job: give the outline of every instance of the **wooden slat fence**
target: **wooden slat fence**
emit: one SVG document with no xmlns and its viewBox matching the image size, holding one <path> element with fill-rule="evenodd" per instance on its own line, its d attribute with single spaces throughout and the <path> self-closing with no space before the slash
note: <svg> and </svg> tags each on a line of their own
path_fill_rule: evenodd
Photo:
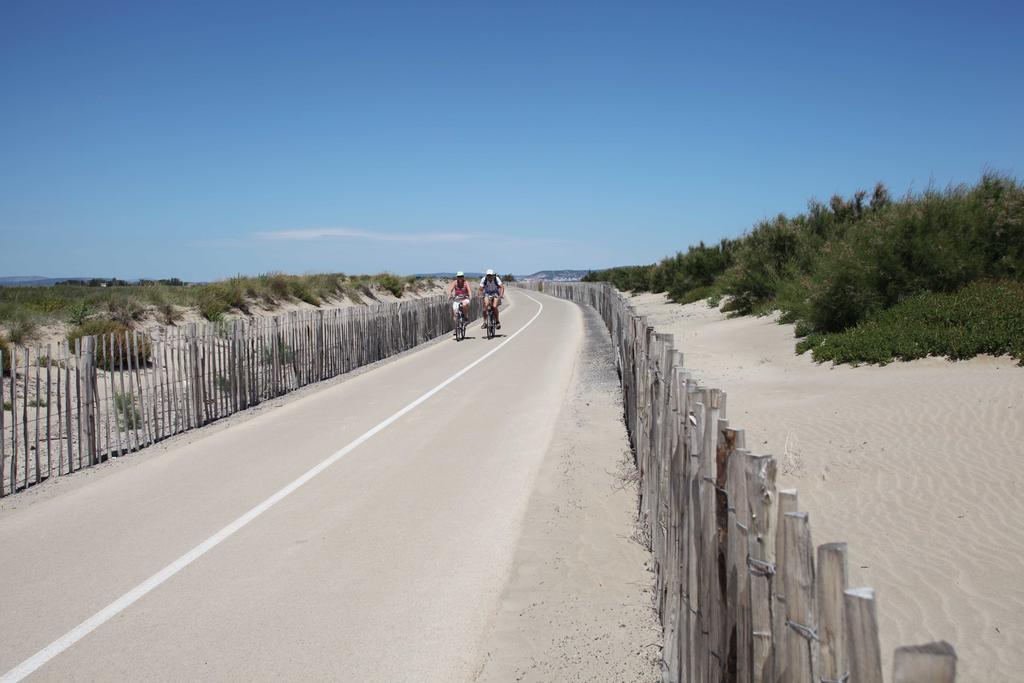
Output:
<svg viewBox="0 0 1024 683">
<path fill-rule="evenodd" d="M 797 492 L 776 489 L 776 461 L 772 456 L 756 454 L 745 448 L 745 432 L 728 422 L 725 393 L 701 384 L 687 371 L 671 335 L 657 333 L 617 290 L 603 283 L 519 283 L 526 287 L 595 308 L 604 319 L 615 345 L 624 398 L 625 419 L 640 475 L 639 516 L 646 526 L 655 565 L 656 605 L 664 628 L 663 681 L 675 683 L 874 683 L 883 681 L 874 594 L 871 589 L 847 586 L 847 545 L 833 542 L 813 548 L 809 515 L 798 507 Z M 955 680 L 956 652 L 945 642 L 896 649 L 893 683 L 950 683 Z"/>
<path fill-rule="evenodd" d="M 309 310 L 260 319 L 242 319 L 90 337 L 34 349 L 12 347 L 8 374 L 0 373 L 0 497 L 25 489 L 55 475 L 64 475 L 131 452 L 300 388 L 388 357 L 453 330 L 447 297 L 436 296 L 424 299 L 346 308 Z M 472 300 L 470 314 L 474 320 L 480 314 L 480 299 Z M 0 354 L 0 369 L 8 362 Z"/>
</svg>

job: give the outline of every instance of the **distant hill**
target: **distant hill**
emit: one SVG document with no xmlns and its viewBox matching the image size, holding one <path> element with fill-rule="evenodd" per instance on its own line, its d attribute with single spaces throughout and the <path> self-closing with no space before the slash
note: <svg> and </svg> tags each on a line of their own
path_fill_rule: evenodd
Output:
<svg viewBox="0 0 1024 683">
<path fill-rule="evenodd" d="M 419 273 L 414 275 L 415 277 L 441 279 L 454 279 L 455 275 L 455 271 L 451 272 Z M 465 272 L 465 276 L 467 279 L 482 278 L 484 274 L 481 272 L 473 272 Z"/>
<path fill-rule="evenodd" d="M 9 276 L 5 277 L 0 277 L 0 287 L 47 286 L 51 286 L 57 283 L 71 280 L 78 281 L 87 281 L 91 279 L 86 277 L 71 277 L 51 278 L 40 276 Z"/>
<path fill-rule="evenodd" d="M 563 270 L 542 270 L 529 275 L 513 275 L 518 280 L 541 281 L 578 281 L 591 270 L 561 269 Z M 436 272 L 434 273 L 418 273 L 415 277 L 445 279 L 450 279 L 454 278 L 455 272 Z M 485 275 L 481 272 L 465 272 L 466 279 L 479 279 Z M 504 273 L 499 273 L 499 275 L 504 275 Z"/>
<path fill-rule="evenodd" d="M 518 276 L 517 279 L 533 281 L 566 281 L 564 282 L 578 281 L 591 270 L 561 269 L 563 270 L 547 270 L 539 271 L 530 275 Z"/>
</svg>

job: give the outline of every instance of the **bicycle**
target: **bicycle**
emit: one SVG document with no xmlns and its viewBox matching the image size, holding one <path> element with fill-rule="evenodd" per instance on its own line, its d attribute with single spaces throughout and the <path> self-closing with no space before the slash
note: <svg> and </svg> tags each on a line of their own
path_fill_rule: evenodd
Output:
<svg viewBox="0 0 1024 683">
<path fill-rule="evenodd" d="M 452 303 L 455 314 L 454 337 L 457 342 L 465 339 L 467 323 L 462 307 L 462 301 L 454 298 L 449 299 Z"/>
<path fill-rule="evenodd" d="M 494 315 L 494 309 L 490 307 L 486 307 L 484 311 L 484 320 L 486 331 L 486 339 L 493 339 L 496 335 L 496 323 Z"/>
</svg>

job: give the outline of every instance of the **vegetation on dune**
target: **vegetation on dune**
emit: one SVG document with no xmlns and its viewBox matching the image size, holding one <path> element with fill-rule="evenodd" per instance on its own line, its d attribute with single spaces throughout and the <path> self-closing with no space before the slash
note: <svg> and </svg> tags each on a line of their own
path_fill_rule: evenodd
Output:
<svg viewBox="0 0 1024 683">
<path fill-rule="evenodd" d="M 811 350 L 815 360 L 843 363 L 872 363 L 885 364 L 895 360 L 910 360 L 932 355 L 958 359 L 969 358 L 979 354 L 1010 355 L 1024 362 L 1024 281 L 976 281 L 953 293 L 926 292 L 911 297 L 844 331 L 830 334 L 812 333 L 798 343 L 797 351 Z"/>
<path fill-rule="evenodd" d="M 409 291 L 418 291 L 424 285 L 417 278 L 397 276 L 389 273 L 353 276 L 337 273 L 296 276 L 278 272 L 252 277 L 235 277 L 211 283 L 188 285 L 179 280 L 143 281 L 133 285 L 119 280 L 96 280 L 89 283 L 68 282 L 49 287 L 0 287 L 0 321 L 8 331 L 10 341 L 20 345 L 31 341 L 39 323 L 61 321 L 77 327 L 93 320 L 108 320 L 130 328 L 148 314 L 154 313 L 161 324 L 175 325 L 187 310 L 195 310 L 207 320 L 217 321 L 230 311 L 247 312 L 252 305 L 271 307 L 290 302 L 303 302 L 315 306 L 323 305 L 328 299 L 348 298 L 357 303 L 374 297 L 373 290 L 385 290 L 397 298 Z"/>
<path fill-rule="evenodd" d="M 797 346 L 800 351 L 812 349 L 815 359 L 842 362 L 883 362 L 934 355 L 962 358 L 981 353 L 1009 353 L 1024 361 L 1024 327 L 1021 316 L 1021 284 L 1024 280 L 1024 188 L 1015 179 L 988 173 L 975 185 L 933 189 L 894 200 L 880 183 L 870 195 L 862 190 L 849 198 L 834 196 L 827 205 L 812 200 L 806 213 L 791 217 L 782 215 L 759 223 L 743 237 L 708 246 L 703 243 L 653 265 L 616 268 L 588 274 L 586 281 L 607 281 L 624 290 L 666 292 L 672 300 L 682 303 L 705 298 L 729 297 L 722 309 L 735 315 L 760 314 L 779 310 L 782 322 L 796 322 L 799 335 L 808 337 Z"/>
<path fill-rule="evenodd" d="M 105 369 L 115 369 L 123 362 L 126 367 L 129 360 L 133 366 L 145 366 L 149 361 L 152 348 L 150 338 L 144 334 L 139 335 L 137 346 L 134 339 L 125 337 L 131 331 L 129 326 L 117 321 L 98 317 L 72 329 L 67 336 L 69 348 L 74 349 L 76 341 L 84 337 L 95 336 L 103 338 L 106 343 L 98 345 L 95 355 L 98 367 Z M 110 335 L 113 335 L 114 345 L 110 348 Z"/>
<path fill-rule="evenodd" d="M 35 317 L 22 313 L 18 313 L 7 321 L 8 338 L 11 343 L 19 345 L 24 345 L 32 341 L 38 327 L 38 322 Z"/>
</svg>

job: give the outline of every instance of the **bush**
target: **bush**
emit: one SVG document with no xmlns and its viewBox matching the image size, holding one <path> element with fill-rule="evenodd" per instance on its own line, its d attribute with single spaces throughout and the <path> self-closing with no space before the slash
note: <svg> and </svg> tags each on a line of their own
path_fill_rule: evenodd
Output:
<svg viewBox="0 0 1024 683">
<path fill-rule="evenodd" d="M 38 329 L 38 322 L 29 314 L 22 312 L 7 321 L 8 332 L 8 338 L 13 344 L 20 345 L 26 345 L 32 341 Z"/>
<path fill-rule="evenodd" d="M 68 319 L 71 324 L 76 326 L 81 325 L 86 321 L 91 314 L 91 307 L 84 301 L 77 301 L 71 303 L 68 309 Z"/>
<path fill-rule="evenodd" d="M 172 303 L 166 302 L 162 302 L 156 306 L 160 322 L 165 325 L 170 326 L 174 326 L 182 318 L 182 314 L 178 310 Z"/>
<path fill-rule="evenodd" d="M 319 297 L 313 292 L 311 288 L 306 282 L 299 278 L 290 278 L 290 293 L 293 298 L 300 300 L 315 306 L 319 306 L 321 302 Z"/>
<path fill-rule="evenodd" d="M 925 292 L 952 292 L 979 278 L 1024 278 L 1024 189 L 1011 180 L 987 174 L 973 189 L 961 185 L 941 192 L 932 190 L 888 205 L 851 225 L 840 241 L 832 241 L 812 265 L 807 283 L 805 316 L 817 331 L 828 332 L 842 331 L 909 297 Z"/>
<path fill-rule="evenodd" d="M 343 288 L 342 293 L 351 300 L 354 304 L 363 304 L 364 301 L 361 290 L 355 284 L 346 284 Z"/>
<path fill-rule="evenodd" d="M 797 345 L 798 352 L 812 351 L 814 359 L 819 362 L 886 364 L 896 359 L 907 360 L 933 355 L 957 359 L 970 358 L 979 354 L 1010 355 L 1024 363 L 1024 281 L 977 281 L 954 293 L 923 293 L 910 298 L 845 331 L 831 334 L 812 334 Z"/>
<path fill-rule="evenodd" d="M 213 290 L 207 290 L 200 293 L 197 300 L 197 306 L 201 315 L 206 319 L 214 322 L 222 319 L 224 313 L 228 310 L 229 306 L 227 302 L 222 298 L 219 293 Z"/>
<path fill-rule="evenodd" d="M 133 365 L 144 366 L 148 364 L 152 349 L 150 338 L 144 334 L 139 336 L 138 350 L 130 349 L 126 348 L 125 333 L 130 334 L 130 329 L 119 322 L 107 319 L 93 319 L 73 329 L 67 336 L 70 351 L 74 351 L 76 340 L 91 336 L 98 337 L 96 352 L 96 358 L 97 366 L 103 369 L 112 370 L 120 367 L 122 347 L 126 364 L 130 354 L 134 353 L 132 360 Z M 112 334 L 114 338 L 114 352 L 110 352 L 110 338 Z"/>
<path fill-rule="evenodd" d="M 629 266 L 617 267 L 589 273 L 580 280 L 584 282 L 608 282 L 621 291 L 643 292 L 651 290 L 651 275 L 654 265 L 645 266 Z"/>
<path fill-rule="evenodd" d="M 673 257 L 664 259 L 652 268 L 650 277 L 651 291 L 665 291 L 671 300 L 680 303 L 687 303 L 709 297 L 719 289 L 713 287 L 716 281 L 733 262 L 734 241 L 723 240 L 717 245 L 709 246 L 702 242 L 689 248 L 687 252 L 679 252 Z"/>
<path fill-rule="evenodd" d="M 127 327 L 131 327 L 134 323 L 142 318 L 144 311 L 143 306 L 136 300 L 128 298 L 122 298 L 109 301 L 107 305 L 108 317 L 112 320 L 116 321 Z"/>
<path fill-rule="evenodd" d="M 388 273 L 382 273 L 375 276 L 375 280 L 377 284 L 397 298 L 401 297 L 404 290 L 404 286 L 401 280 L 395 275 Z"/>
<path fill-rule="evenodd" d="M 809 245 L 801 245 L 799 222 L 791 221 L 784 216 L 778 216 L 774 220 L 762 222 L 750 233 L 738 242 L 734 249 L 734 262 L 723 278 L 724 291 L 731 296 L 728 308 L 738 314 L 750 314 L 760 302 L 774 300 L 782 284 L 797 272 L 798 262 Z"/>
<path fill-rule="evenodd" d="M 206 292 L 201 295 L 201 301 L 218 301 L 223 308 L 222 313 L 232 308 L 243 311 L 247 310 L 246 288 L 244 279 L 238 277 L 210 284 L 205 286 Z"/>
<path fill-rule="evenodd" d="M 270 293 L 270 300 L 273 301 L 287 299 L 291 294 L 290 286 L 288 276 L 280 273 L 274 273 L 264 276 Z"/>
<path fill-rule="evenodd" d="M 729 297 L 720 309 L 730 315 L 760 315 L 780 309 L 780 322 L 797 323 L 798 349 L 815 349 L 815 357 L 874 359 L 914 356 L 914 344 L 933 344 L 932 352 L 957 358 L 962 349 L 988 348 L 991 339 L 1006 339 L 1000 328 L 1000 311 L 978 304 L 976 315 L 987 316 L 985 324 L 977 323 L 985 342 L 975 336 L 962 334 L 959 343 L 921 332 L 927 326 L 920 318 L 927 306 L 947 307 L 953 305 L 939 295 L 972 296 L 971 283 L 998 280 L 1005 282 L 1024 282 L 1024 188 L 1013 178 L 987 173 L 974 185 L 932 189 L 894 201 L 883 184 L 877 184 L 871 194 L 860 190 L 847 199 L 836 194 L 826 203 L 811 200 L 805 213 L 792 217 L 782 215 L 760 222 L 743 237 L 711 246 L 701 243 L 651 266 L 626 266 L 587 274 L 585 281 L 607 281 L 623 291 L 666 291 L 674 301 L 685 303 L 702 298 Z M 897 330 L 884 312 L 895 310 L 908 316 L 913 305 L 916 330 Z M 913 344 L 889 348 L 874 336 L 889 328 L 900 333 L 893 342 L 915 333 Z M 834 336 L 848 330 L 848 337 Z"/>
</svg>

